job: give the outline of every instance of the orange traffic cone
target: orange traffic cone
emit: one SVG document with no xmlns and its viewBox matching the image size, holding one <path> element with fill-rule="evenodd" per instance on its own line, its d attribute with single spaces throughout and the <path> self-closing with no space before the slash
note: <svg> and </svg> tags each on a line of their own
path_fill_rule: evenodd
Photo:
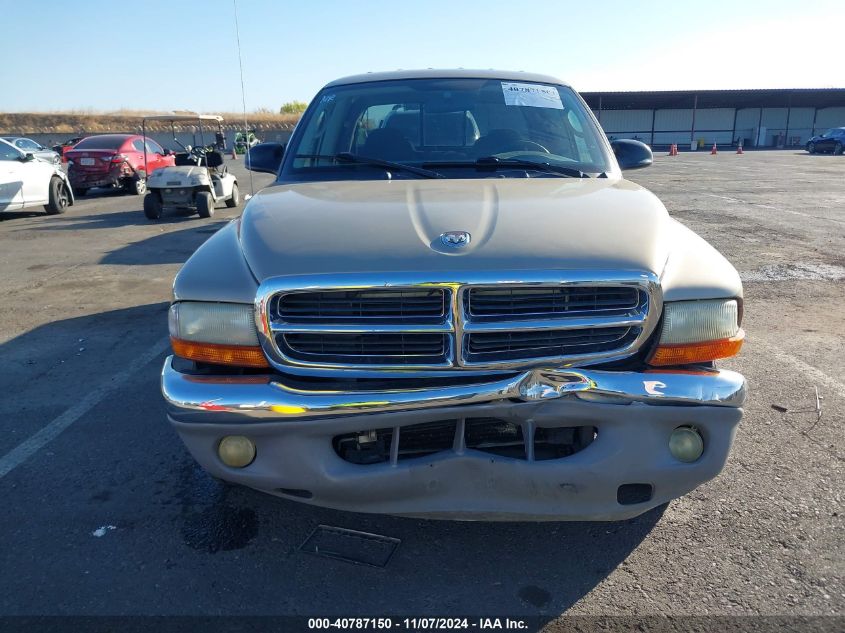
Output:
<svg viewBox="0 0 845 633">
<path fill-rule="evenodd" d="M 740 155 L 743 154 L 744 154 L 743 147 L 741 144 L 739 144 L 736 153 Z"/>
<path fill-rule="evenodd" d="M 234 147 L 232 149 L 232 156 L 231 156 L 233 160 L 237 160 L 237 153 Z"/>
<path fill-rule="evenodd" d="M 710 154 L 712 155 L 716 155 L 717 153 L 717 147 L 716 143 L 714 143 L 711 150 Z"/>
</svg>

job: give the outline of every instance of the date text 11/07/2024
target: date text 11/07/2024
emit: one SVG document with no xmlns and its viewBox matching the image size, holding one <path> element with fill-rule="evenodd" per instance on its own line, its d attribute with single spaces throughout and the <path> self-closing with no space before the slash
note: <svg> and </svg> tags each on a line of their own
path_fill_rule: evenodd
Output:
<svg viewBox="0 0 845 633">
<path fill-rule="evenodd" d="M 494 617 L 466 618 L 430 617 L 415 617 L 398 619 L 386 618 L 372 618 L 357 617 L 353 618 L 308 618 L 308 630 L 327 630 L 331 629 L 352 630 L 386 630 L 395 629 L 412 631 L 421 630 L 525 630 L 529 627 L 525 619 Z"/>
</svg>

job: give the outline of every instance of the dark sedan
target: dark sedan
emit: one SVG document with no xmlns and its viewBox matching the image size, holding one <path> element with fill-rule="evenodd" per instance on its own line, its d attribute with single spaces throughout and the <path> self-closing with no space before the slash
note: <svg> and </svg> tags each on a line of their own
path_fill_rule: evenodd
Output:
<svg viewBox="0 0 845 633">
<path fill-rule="evenodd" d="M 830 128 L 825 133 L 810 138 L 807 144 L 806 148 L 809 153 L 831 153 L 841 155 L 845 146 L 845 127 Z"/>
<path fill-rule="evenodd" d="M 79 136 L 68 139 L 59 144 L 53 146 L 52 148 L 54 152 L 55 152 L 64 159 L 65 152 L 71 149 L 79 142 L 84 138 L 84 136 Z"/>
</svg>

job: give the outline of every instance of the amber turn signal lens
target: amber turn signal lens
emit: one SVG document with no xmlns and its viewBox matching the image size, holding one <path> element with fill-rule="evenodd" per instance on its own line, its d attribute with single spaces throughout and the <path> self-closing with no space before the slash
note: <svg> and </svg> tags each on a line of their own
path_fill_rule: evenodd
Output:
<svg viewBox="0 0 845 633">
<path fill-rule="evenodd" d="M 270 366 L 260 347 L 227 345 L 192 342 L 171 337 L 171 344 L 174 352 L 177 356 L 191 360 L 215 364 L 265 368 Z"/>
<path fill-rule="evenodd" d="M 742 346 L 744 338 L 744 331 L 740 330 L 736 337 L 703 342 L 672 345 L 659 345 L 648 361 L 649 365 L 658 366 L 683 365 L 711 361 L 734 356 L 738 354 Z"/>
</svg>

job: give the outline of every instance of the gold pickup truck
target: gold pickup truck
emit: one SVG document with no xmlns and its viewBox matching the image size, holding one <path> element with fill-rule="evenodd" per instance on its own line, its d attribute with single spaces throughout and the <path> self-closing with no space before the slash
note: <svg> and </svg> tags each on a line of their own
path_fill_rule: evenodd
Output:
<svg viewBox="0 0 845 633">
<path fill-rule="evenodd" d="M 171 422 L 194 457 L 213 475 L 285 498 L 345 510 L 455 519 L 610 520 L 629 518 L 688 492 L 723 469 L 740 418 L 747 388 L 741 374 L 716 368 L 714 361 L 737 354 L 742 344 L 742 286 L 735 268 L 707 243 L 671 217 L 655 195 L 623 178 L 622 171 L 652 164 L 649 147 L 630 139 L 609 143 L 588 107 L 574 90 L 556 78 L 519 72 L 426 70 L 353 76 L 326 84 L 308 107 L 287 146 L 268 142 L 249 149 L 247 167 L 277 175 L 276 181 L 249 201 L 241 218 L 221 229 L 190 258 L 176 278 L 170 320 L 173 354 L 163 367 L 162 386 Z"/>
</svg>

